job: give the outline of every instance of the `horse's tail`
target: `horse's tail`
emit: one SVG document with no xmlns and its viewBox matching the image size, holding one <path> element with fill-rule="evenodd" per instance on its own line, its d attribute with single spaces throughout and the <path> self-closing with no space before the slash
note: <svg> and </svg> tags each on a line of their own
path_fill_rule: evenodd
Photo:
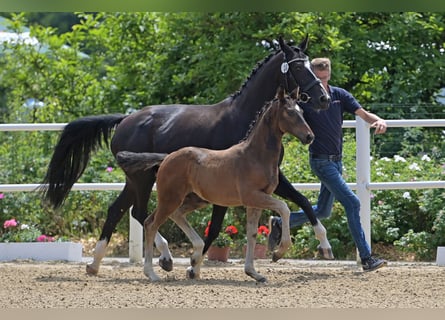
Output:
<svg viewBox="0 0 445 320">
<path fill-rule="evenodd" d="M 60 207 L 67 196 L 73 185 L 80 177 L 83 173 L 89 161 L 91 152 L 102 146 L 102 140 L 108 147 L 112 129 L 124 119 L 127 115 L 119 114 L 113 114 L 111 115 L 89 116 L 77 119 L 67 124 L 61 134 L 48 167 L 46 175 L 42 183 L 39 188 L 43 193 L 43 198 L 51 203 L 54 208 Z"/>
<path fill-rule="evenodd" d="M 129 174 L 150 169 L 160 164 L 165 158 L 169 154 L 163 153 L 137 153 L 126 151 L 121 151 L 116 154 L 116 160 L 119 166 L 123 169 L 125 173 Z"/>
</svg>

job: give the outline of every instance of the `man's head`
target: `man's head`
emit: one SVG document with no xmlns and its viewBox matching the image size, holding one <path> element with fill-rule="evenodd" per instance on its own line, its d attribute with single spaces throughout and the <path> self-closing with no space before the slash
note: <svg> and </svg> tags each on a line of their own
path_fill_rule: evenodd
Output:
<svg viewBox="0 0 445 320">
<path fill-rule="evenodd" d="M 314 73 L 322 82 L 326 83 L 330 80 L 331 72 L 331 63 L 329 58 L 314 58 L 311 62 L 311 67 Z"/>
</svg>

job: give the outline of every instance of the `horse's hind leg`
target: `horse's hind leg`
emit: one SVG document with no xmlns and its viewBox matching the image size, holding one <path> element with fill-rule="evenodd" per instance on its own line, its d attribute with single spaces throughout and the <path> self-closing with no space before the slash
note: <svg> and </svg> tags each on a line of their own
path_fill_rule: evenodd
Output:
<svg viewBox="0 0 445 320">
<path fill-rule="evenodd" d="M 262 210 L 257 208 L 247 207 L 247 224 L 246 228 L 247 242 L 247 246 L 245 263 L 244 270 L 246 274 L 253 278 L 257 281 L 261 283 L 267 282 L 267 279 L 256 271 L 254 267 L 254 249 L 255 245 L 259 219 L 261 214 Z"/>
<path fill-rule="evenodd" d="M 159 281 L 160 277 L 156 274 L 153 268 L 153 255 L 154 249 L 153 245 L 156 234 L 160 226 L 169 218 L 170 214 L 177 210 L 181 203 L 183 199 L 176 201 L 172 199 L 172 201 L 164 202 L 158 200 L 158 207 L 153 214 L 146 219 L 144 223 L 145 239 L 145 251 L 144 274 L 152 281 Z"/>
<path fill-rule="evenodd" d="M 190 262 L 191 266 L 187 270 L 187 278 L 192 279 L 200 279 L 200 269 L 203 259 L 203 251 L 204 243 L 202 239 L 192 227 L 186 219 L 186 215 L 192 211 L 207 206 L 208 202 L 200 198 L 195 194 L 191 192 L 184 200 L 181 206 L 174 212 L 170 218 L 177 224 L 186 235 L 192 243 L 193 247 L 193 253 Z"/>
<path fill-rule="evenodd" d="M 282 173 L 280 170 L 279 175 L 279 183 L 274 193 L 282 197 L 295 203 L 302 208 L 302 209 L 307 216 L 314 230 L 315 236 L 320 242 L 318 249 L 320 256 L 324 258 L 329 260 L 334 259 L 334 257 L 331 246 L 327 237 L 327 233 L 325 228 L 321 222 L 316 216 L 312 206 L 309 201 L 304 195 L 297 191 Z"/>
<path fill-rule="evenodd" d="M 91 264 L 87 264 L 86 268 L 86 272 L 91 275 L 97 275 L 102 260 L 106 253 L 106 249 L 109 242 L 117 224 L 122 218 L 122 217 L 132 204 L 133 200 L 126 184 L 123 190 L 118 197 L 110 206 L 108 209 L 108 213 L 107 218 L 103 227 L 99 240 L 96 245 L 94 252 L 93 262 Z"/>
<path fill-rule="evenodd" d="M 139 171 L 130 175 L 127 174 L 127 179 L 131 182 L 132 190 L 135 196 L 134 206 L 131 212 L 132 216 L 143 226 L 144 222 L 147 217 L 147 209 L 148 203 L 155 180 L 155 174 L 151 169 L 146 171 Z M 156 249 L 161 253 L 159 259 L 159 264 L 164 271 L 172 271 L 173 267 L 173 262 L 171 253 L 168 246 L 168 241 L 157 231 L 155 238 Z"/>
</svg>

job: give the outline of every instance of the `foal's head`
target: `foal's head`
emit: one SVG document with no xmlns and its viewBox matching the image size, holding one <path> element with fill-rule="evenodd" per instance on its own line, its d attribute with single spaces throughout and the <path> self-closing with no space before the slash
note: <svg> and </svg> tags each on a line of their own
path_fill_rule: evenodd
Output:
<svg viewBox="0 0 445 320">
<path fill-rule="evenodd" d="M 303 111 L 297 103 L 297 99 L 295 91 L 290 94 L 292 95 L 285 95 L 284 89 L 279 88 L 277 92 L 277 100 L 273 103 L 279 103 L 278 112 L 278 123 L 280 130 L 284 133 L 288 133 L 293 135 L 299 139 L 303 144 L 310 144 L 314 139 L 314 134 L 309 126 L 305 120 L 303 116 Z"/>
</svg>

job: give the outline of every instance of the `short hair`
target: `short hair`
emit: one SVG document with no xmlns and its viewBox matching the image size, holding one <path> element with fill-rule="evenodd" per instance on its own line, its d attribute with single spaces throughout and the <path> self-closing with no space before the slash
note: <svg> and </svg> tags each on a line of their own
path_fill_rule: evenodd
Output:
<svg viewBox="0 0 445 320">
<path fill-rule="evenodd" d="M 329 58 L 314 58 L 311 62 L 311 66 L 313 70 L 323 71 L 325 70 L 329 70 L 330 73 L 331 69 L 331 63 Z"/>
</svg>

